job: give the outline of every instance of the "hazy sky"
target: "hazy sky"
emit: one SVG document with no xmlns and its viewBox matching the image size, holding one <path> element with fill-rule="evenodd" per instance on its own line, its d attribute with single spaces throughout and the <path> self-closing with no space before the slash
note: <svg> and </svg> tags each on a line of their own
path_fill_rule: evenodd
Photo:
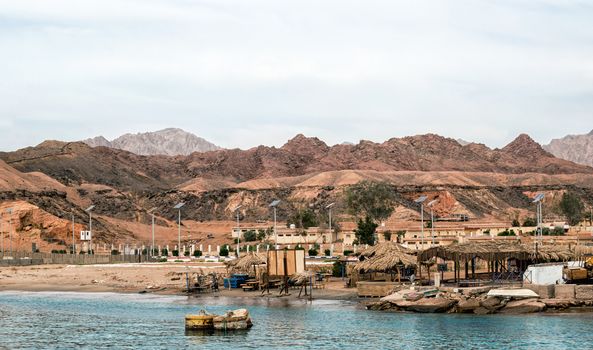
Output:
<svg viewBox="0 0 593 350">
<path fill-rule="evenodd" d="M 280 145 L 297 133 L 319 137 L 330 144 L 363 139 L 381 141 L 393 137 L 432 132 L 501 147 L 519 133 L 526 132 L 542 143 L 569 133 L 588 133 L 593 127 L 593 6 L 591 1 L 549 0 L 464 1 L 230 0 L 195 1 L 187 0 L 0 0 L 0 150 L 12 150 L 50 139 L 73 140 L 102 135 L 110 139 L 127 132 L 151 131 L 167 127 L 180 127 L 225 147 L 247 148 L 259 144 Z"/>
</svg>

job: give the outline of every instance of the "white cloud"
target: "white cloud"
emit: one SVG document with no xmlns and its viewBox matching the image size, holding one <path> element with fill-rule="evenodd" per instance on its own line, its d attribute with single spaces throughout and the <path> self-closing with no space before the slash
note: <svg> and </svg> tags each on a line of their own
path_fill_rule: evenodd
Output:
<svg viewBox="0 0 593 350">
<path fill-rule="evenodd" d="M 280 145 L 297 132 L 316 135 L 330 143 L 368 139 L 379 141 L 395 136 L 431 132 L 502 146 L 520 132 L 528 132 L 542 143 L 567 133 L 588 133 L 593 102 L 593 7 L 584 1 L 427 1 L 414 3 L 401 1 L 256 1 L 222 0 L 211 1 L 169 0 L 34 0 L 0 1 L 0 109 L 2 133 L 9 136 L 0 140 L 0 149 L 9 150 L 40 142 L 44 139 L 78 139 L 102 134 L 108 137 L 166 126 L 182 127 L 223 146 L 247 148 L 262 143 Z"/>
</svg>

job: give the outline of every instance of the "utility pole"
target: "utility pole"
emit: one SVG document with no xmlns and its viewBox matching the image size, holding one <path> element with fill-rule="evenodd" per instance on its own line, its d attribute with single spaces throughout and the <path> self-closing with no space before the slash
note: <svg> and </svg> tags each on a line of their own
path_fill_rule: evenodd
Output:
<svg viewBox="0 0 593 350">
<path fill-rule="evenodd" d="M 276 248 L 277 249 L 279 245 L 278 242 L 277 228 L 276 226 L 277 222 L 276 217 L 276 210 L 281 201 L 279 200 L 275 200 L 268 206 L 273 208 L 274 227 L 274 231 Z"/>
<path fill-rule="evenodd" d="M 173 208 L 178 210 L 178 246 L 177 250 L 178 254 L 178 258 L 181 254 L 181 244 L 180 240 L 181 234 L 181 208 L 186 204 L 183 202 L 181 202 L 174 206 L 175 207 Z"/>
<path fill-rule="evenodd" d="M 427 198 L 427 196 L 423 195 L 417 199 L 416 198 L 415 203 L 420 205 L 421 213 L 421 246 L 423 250 L 424 248 L 424 218 L 423 203 Z"/>
<path fill-rule="evenodd" d="M 70 254 L 76 254 L 75 243 L 75 221 L 74 212 L 72 209 L 71 213 L 72 229 L 72 253 Z"/>
<path fill-rule="evenodd" d="M 237 237 L 237 245 L 236 249 L 237 259 L 240 255 L 240 245 L 241 233 L 239 218 L 240 220 L 240 214 L 239 210 L 242 206 L 243 205 L 239 205 L 233 209 L 236 213 L 237 229 L 238 234 Z"/>
<path fill-rule="evenodd" d="M 151 209 L 147 212 L 151 215 L 152 233 L 152 242 L 150 255 L 151 257 L 154 256 L 155 237 L 155 217 L 154 212 L 157 208 L 155 207 Z"/>
</svg>

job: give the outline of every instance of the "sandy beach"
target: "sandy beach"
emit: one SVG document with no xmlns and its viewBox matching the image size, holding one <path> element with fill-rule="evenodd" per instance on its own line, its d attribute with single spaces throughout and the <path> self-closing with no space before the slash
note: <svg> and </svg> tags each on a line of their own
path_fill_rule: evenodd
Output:
<svg viewBox="0 0 593 350">
<path fill-rule="evenodd" d="M 185 276 L 186 271 L 202 273 L 215 272 L 219 274 L 226 274 L 226 267 L 221 263 L 169 264 L 113 264 L 91 265 L 44 265 L 17 267 L 5 267 L 0 269 L 0 291 L 42 291 L 148 293 L 186 295 L 183 291 L 186 285 Z M 320 299 L 356 299 L 356 289 L 344 288 L 344 281 L 337 278 L 329 281 L 324 289 L 315 289 L 313 293 L 314 297 Z M 216 295 L 232 297 L 262 297 L 260 291 L 246 292 L 240 289 L 221 289 Z M 299 289 L 291 289 L 288 298 L 297 298 Z M 263 297 L 278 297 L 278 290 L 270 290 L 270 294 Z M 212 292 L 199 295 L 212 296 Z"/>
</svg>

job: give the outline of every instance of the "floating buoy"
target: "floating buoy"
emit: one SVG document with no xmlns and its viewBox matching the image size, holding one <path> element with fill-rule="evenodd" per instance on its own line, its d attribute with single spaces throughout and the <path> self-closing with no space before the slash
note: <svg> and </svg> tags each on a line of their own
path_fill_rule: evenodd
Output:
<svg viewBox="0 0 593 350">
<path fill-rule="evenodd" d="M 252 327 L 252 322 L 249 313 L 247 309 L 239 309 L 235 310 L 229 311 L 222 315 L 215 315 L 207 313 L 205 310 L 201 310 L 197 315 L 185 315 L 185 326 L 186 330 L 220 330 L 224 331 L 231 330 L 245 330 Z"/>
<path fill-rule="evenodd" d="M 185 315 L 185 328 L 188 330 L 195 330 L 212 329 L 214 328 L 213 324 L 213 320 L 216 315 L 209 314 L 204 310 L 200 310 L 198 314 L 194 315 Z"/>
</svg>

